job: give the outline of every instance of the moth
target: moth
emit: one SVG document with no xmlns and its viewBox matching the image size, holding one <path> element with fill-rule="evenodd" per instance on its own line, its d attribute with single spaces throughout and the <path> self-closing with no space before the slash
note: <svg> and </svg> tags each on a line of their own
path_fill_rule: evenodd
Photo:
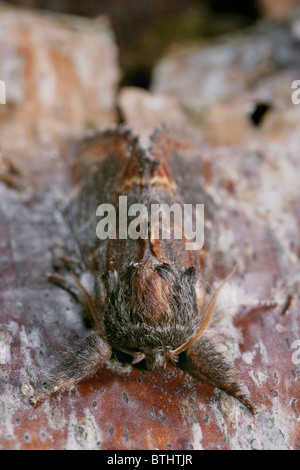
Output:
<svg viewBox="0 0 300 470">
<path fill-rule="evenodd" d="M 60 364 L 51 371 L 47 389 L 33 396 L 32 403 L 39 403 L 55 392 L 66 389 L 91 376 L 110 359 L 114 351 L 121 351 L 134 364 L 139 364 L 150 370 L 162 370 L 171 362 L 201 382 L 223 390 L 237 399 L 254 414 L 255 408 L 238 377 L 233 365 L 218 348 L 217 323 L 214 317 L 219 294 L 224 285 L 234 274 L 234 269 L 214 291 L 208 288 L 214 261 L 214 248 L 218 234 L 216 205 L 201 183 L 201 174 L 204 170 L 200 147 L 193 139 L 181 132 L 164 127 L 156 130 L 151 137 L 151 143 L 147 149 L 141 145 L 138 138 L 125 126 L 117 126 L 96 133 L 80 141 L 75 147 L 70 158 L 70 170 L 69 183 L 71 196 L 64 212 L 70 228 L 70 254 L 61 256 L 57 272 L 49 275 L 49 279 L 73 293 L 81 303 L 92 325 L 91 331 L 73 350 L 67 353 Z M 181 239 L 174 236 L 176 222 L 170 223 L 170 238 L 153 236 L 162 227 L 156 227 L 148 220 L 148 237 L 119 237 L 120 214 L 117 204 L 120 196 L 126 196 L 128 205 L 141 204 L 150 210 L 151 204 L 184 205 L 205 204 L 204 244 L 199 250 L 187 250 L 184 229 Z M 95 234 L 98 221 L 96 214 L 98 206 L 103 203 L 113 205 L 116 209 L 116 237 L 101 239 Z"/>
</svg>

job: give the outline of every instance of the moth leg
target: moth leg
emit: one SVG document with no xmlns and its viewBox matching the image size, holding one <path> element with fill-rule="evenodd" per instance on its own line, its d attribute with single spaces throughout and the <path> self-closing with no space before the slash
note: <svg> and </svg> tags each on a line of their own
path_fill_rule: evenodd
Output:
<svg viewBox="0 0 300 470">
<path fill-rule="evenodd" d="M 44 391 L 35 395 L 31 399 L 31 403 L 36 404 L 43 401 L 54 393 L 64 389 L 68 389 L 85 379 L 95 374 L 101 365 L 105 363 L 111 356 L 112 351 L 111 347 L 107 341 L 101 337 L 98 333 L 94 331 L 90 334 L 72 350 L 67 353 L 60 364 L 51 370 L 49 375 L 50 379 L 48 384 L 48 388 Z"/>
<path fill-rule="evenodd" d="M 5 174 L 1 174 L 0 172 L 0 182 L 2 182 L 11 188 L 16 189 L 21 189 L 21 187 L 22 187 L 17 179 L 11 175 Z"/>
<path fill-rule="evenodd" d="M 250 300 L 244 303 L 244 302 L 239 303 L 238 306 L 241 307 L 245 307 L 262 308 L 274 308 L 278 306 L 278 302 L 276 300 L 270 299 L 255 299 L 251 301 Z"/>
<path fill-rule="evenodd" d="M 297 285 L 297 288 L 296 288 L 288 294 L 284 303 L 281 309 L 281 315 L 284 316 L 288 311 L 289 313 L 290 308 L 293 303 L 294 300 L 299 292 L 299 288 Z"/>
<path fill-rule="evenodd" d="M 73 295 L 83 306 L 88 317 L 96 327 L 101 335 L 105 337 L 105 332 L 103 327 L 102 322 L 98 315 L 99 309 L 99 306 L 101 311 L 101 305 L 98 299 L 92 299 L 90 295 L 73 271 L 69 271 L 73 278 L 73 282 L 71 282 L 65 277 L 59 274 L 53 273 L 47 273 L 48 279 Z"/>
<path fill-rule="evenodd" d="M 0 180 L 8 186 L 14 189 L 20 190 L 23 189 L 23 185 L 21 179 L 21 174 L 19 170 L 15 164 L 10 159 L 2 157 L 0 153 Z"/>
<path fill-rule="evenodd" d="M 52 265 L 55 270 L 60 272 L 63 271 L 71 271 L 69 269 L 82 268 L 81 262 L 74 254 L 70 255 L 68 254 L 70 250 L 61 242 L 57 242 L 57 243 L 53 245 L 51 249 L 52 255 Z"/>
<path fill-rule="evenodd" d="M 77 287 L 74 282 L 70 282 L 66 277 L 56 273 L 46 273 L 48 280 L 53 283 L 57 285 L 71 294 L 78 300 L 81 300 L 79 292 Z"/>
<path fill-rule="evenodd" d="M 256 409 L 248 397 L 243 389 L 243 385 L 239 383 L 235 373 L 233 367 L 219 351 L 218 352 L 210 339 L 202 337 L 187 349 L 183 358 L 179 361 L 178 366 L 183 370 L 202 382 L 214 387 L 218 387 L 234 397 L 247 407 L 252 414 L 256 414 Z"/>
<path fill-rule="evenodd" d="M 238 307 L 251 307 L 255 309 L 263 308 L 267 309 L 271 308 L 280 307 L 280 315 L 285 315 L 289 310 L 297 294 L 298 293 L 296 288 L 293 288 L 295 289 L 291 291 L 286 295 L 284 300 L 279 302 L 275 300 L 270 299 L 254 300 L 251 302 L 240 303 Z"/>
</svg>

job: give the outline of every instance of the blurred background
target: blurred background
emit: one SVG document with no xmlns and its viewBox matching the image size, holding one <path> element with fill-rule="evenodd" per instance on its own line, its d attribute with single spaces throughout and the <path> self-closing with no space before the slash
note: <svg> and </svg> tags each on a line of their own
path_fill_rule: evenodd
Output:
<svg viewBox="0 0 300 470">
<path fill-rule="evenodd" d="M 242 2 L 214 0 L 153 0 L 149 2 L 137 0 L 80 0 L 76 2 L 68 0 L 16 0 L 9 2 L 0 2 L 0 77 L 7 85 L 7 104 L 0 108 L 0 136 L 4 145 L 20 143 L 20 138 L 53 146 L 53 138 L 64 141 L 71 137 L 78 136 L 84 131 L 114 122 L 126 122 L 140 135 L 148 135 L 157 125 L 165 123 L 197 127 L 197 133 L 204 132 L 206 140 L 220 146 L 240 142 L 247 134 L 249 139 L 252 125 L 261 125 L 263 118 L 277 107 L 289 106 L 291 83 L 299 77 L 300 51 L 300 31 L 299 0 L 246 0 Z"/>
<path fill-rule="evenodd" d="M 274 21 L 283 20 L 291 16 L 295 8 L 300 4 L 299 0 L 231 0 L 167 0 L 153 0 L 149 1 L 131 0 L 80 0 L 76 1 L 68 0 L 16 0 L 7 3 L 25 6 L 36 9 L 42 9 L 92 18 L 102 15 L 108 16 L 115 34 L 120 56 L 120 65 L 123 73 L 120 85 L 127 85 L 148 88 L 150 83 L 152 67 L 171 45 L 204 41 L 220 35 L 241 30 L 253 24 L 263 18 Z"/>
</svg>

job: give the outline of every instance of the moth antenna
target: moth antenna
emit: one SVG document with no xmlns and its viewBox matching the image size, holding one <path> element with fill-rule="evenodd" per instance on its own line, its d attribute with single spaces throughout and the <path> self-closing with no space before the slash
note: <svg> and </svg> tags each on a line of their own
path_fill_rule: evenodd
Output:
<svg viewBox="0 0 300 470">
<path fill-rule="evenodd" d="M 213 311 L 215 307 L 218 296 L 220 292 L 223 287 L 232 277 L 235 273 L 237 269 L 237 265 L 236 265 L 230 274 L 225 278 L 216 291 L 209 305 L 203 321 L 200 327 L 194 336 L 189 340 L 173 351 L 171 352 L 176 355 L 184 351 L 192 345 L 203 333 L 207 327 L 211 318 Z"/>
<path fill-rule="evenodd" d="M 116 344 L 117 343 L 111 343 L 112 346 L 116 349 L 127 354 L 132 356 L 133 358 L 132 362 L 130 363 L 134 365 L 140 362 L 144 359 L 146 358 L 146 354 L 143 352 L 138 352 L 131 350 L 128 348 L 124 346 Z"/>
<path fill-rule="evenodd" d="M 175 364 L 177 364 L 178 360 L 178 357 L 175 351 L 169 350 L 168 352 L 167 350 L 166 356 L 169 360 Z"/>
<path fill-rule="evenodd" d="M 71 270 L 70 272 L 74 279 L 76 283 L 83 293 L 86 299 L 87 303 L 89 309 L 96 326 L 98 330 L 105 339 L 106 335 L 98 316 L 94 308 L 93 302 L 91 297 L 87 291 L 73 271 Z"/>
<path fill-rule="evenodd" d="M 142 360 L 146 358 L 146 354 L 142 352 L 138 352 L 140 353 L 136 353 L 132 356 L 134 357 L 132 363 L 133 365 L 137 364 L 142 361 Z"/>
</svg>

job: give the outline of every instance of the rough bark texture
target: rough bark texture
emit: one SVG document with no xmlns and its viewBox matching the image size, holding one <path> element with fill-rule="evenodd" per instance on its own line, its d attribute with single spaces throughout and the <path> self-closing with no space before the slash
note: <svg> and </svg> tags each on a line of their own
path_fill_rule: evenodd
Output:
<svg viewBox="0 0 300 470">
<path fill-rule="evenodd" d="M 163 373 L 146 372 L 113 359 L 92 378 L 36 407 L 29 405 L 29 397 L 43 382 L 47 370 L 59 361 L 62 353 L 86 334 L 79 307 L 70 295 L 47 282 L 46 272 L 51 271 L 51 247 L 68 235 L 58 207 L 63 202 L 66 165 L 65 146 L 75 134 L 80 137 L 90 116 L 97 125 L 113 121 L 117 64 L 110 31 L 95 33 L 93 23 L 84 22 L 89 33 L 71 31 L 57 19 L 46 19 L 48 31 L 59 28 L 65 50 L 65 60 L 69 62 L 76 34 L 85 62 L 82 78 L 78 83 L 64 76 L 65 64 L 59 70 L 56 63 L 38 59 L 26 76 L 16 72 L 15 76 L 24 80 L 17 90 L 27 90 L 39 81 L 41 64 L 47 64 L 45 74 L 48 78 L 56 74 L 64 84 L 59 104 L 68 111 L 60 120 L 50 102 L 42 105 L 38 92 L 15 100 L 13 104 L 1 105 L 1 147 L 5 158 L 12 158 L 22 172 L 14 177 L 26 188 L 19 190 L 0 184 L 0 446 L 6 449 L 300 449 L 300 370 L 296 355 L 295 341 L 300 339 L 299 297 L 300 218 L 299 203 L 300 107 L 291 103 L 291 82 L 300 78 L 300 68 L 294 48 L 298 48 L 297 37 L 291 41 L 290 31 L 297 28 L 278 29 L 279 41 L 287 45 L 283 57 L 294 57 L 283 64 L 273 61 L 266 72 L 264 57 L 258 70 L 255 65 L 259 50 L 252 43 L 252 35 L 243 38 L 243 43 L 253 47 L 254 63 L 248 62 L 246 74 L 235 60 L 234 80 L 231 73 L 220 82 L 203 107 L 201 96 L 205 96 L 205 84 L 220 73 L 218 49 L 208 49 L 209 57 L 216 57 L 208 76 L 190 59 L 191 68 L 182 65 L 181 56 L 164 59 L 172 62 L 171 76 L 163 78 L 164 89 L 158 84 L 156 71 L 152 89 L 159 97 L 137 91 L 136 100 L 125 90 L 118 103 L 127 122 L 146 139 L 156 123 L 170 122 L 170 110 L 173 123 L 197 133 L 203 147 L 203 157 L 206 163 L 203 181 L 220 208 L 222 227 L 219 245 L 220 269 L 216 275 L 223 275 L 222 266 L 237 262 L 239 267 L 238 283 L 240 295 L 248 300 L 276 298 L 279 308 L 238 308 L 236 317 L 225 325 L 223 343 L 260 411 L 254 418 L 234 399 L 216 389 L 203 385 L 172 366 Z M 18 67 L 37 52 L 35 40 L 43 57 L 49 57 L 51 46 L 43 44 L 36 17 L 4 11 L 0 14 L 1 32 L 0 78 L 8 80 L 7 70 L 11 61 Z M 99 101 L 95 102 L 102 73 L 98 74 L 103 56 L 95 57 L 96 43 L 101 40 L 111 45 L 105 56 L 112 67 L 108 88 L 110 119 Z M 41 134 L 44 146 L 31 130 L 40 119 L 45 125 Z M 237 50 L 238 38 L 221 47 L 224 53 Z M 73 121 L 72 107 L 79 94 L 84 101 L 84 110 L 78 105 Z M 267 105 L 265 112 L 256 123 L 253 113 L 263 104 Z M 179 69 L 180 99 L 173 85 L 177 79 L 175 71 Z M 197 96 L 191 101 L 193 83 L 197 84 Z M 290 299 L 290 305 L 283 316 L 281 307 Z M 261 31 L 261 44 L 267 38 Z M 227 84 L 227 80 L 235 82 L 236 87 Z M 35 29 L 28 27 L 33 20 Z M 189 73 L 195 73 L 191 82 Z"/>
</svg>

